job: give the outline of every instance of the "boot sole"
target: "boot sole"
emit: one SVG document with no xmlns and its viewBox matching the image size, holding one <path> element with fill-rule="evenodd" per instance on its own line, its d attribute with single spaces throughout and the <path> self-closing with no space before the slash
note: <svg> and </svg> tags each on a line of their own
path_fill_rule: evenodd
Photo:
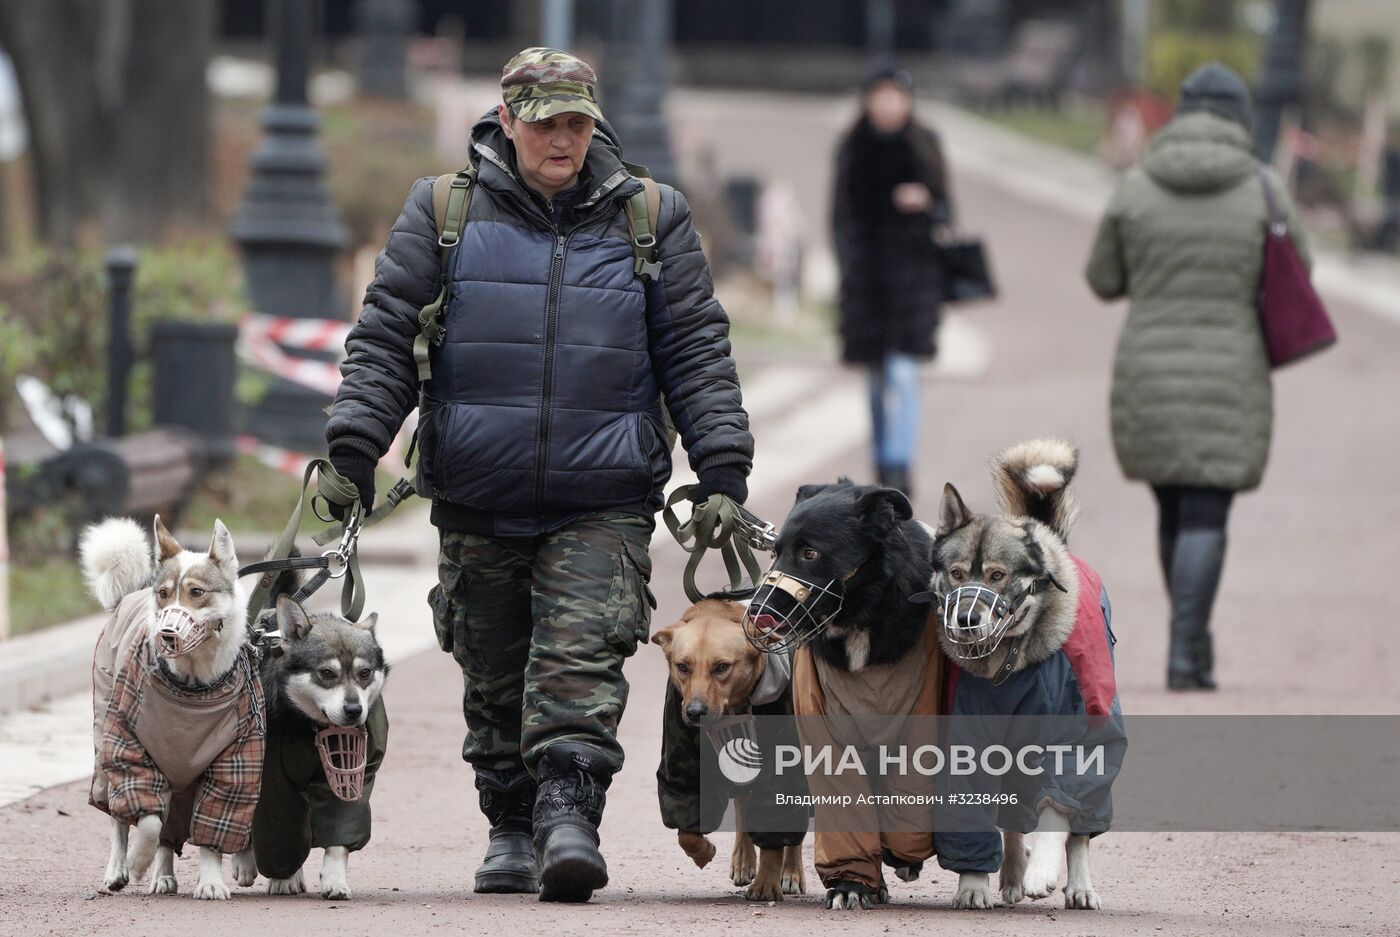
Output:
<svg viewBox="0 0 1400 937">
<path fill-rule="evenodd" d="M 550 902 L 582 903 L 589 900 L 595 890 L 606 886 L 608 882 L 606 867 L 596 851 L 580 848 L 563 847 L 552 850 L 549 854 L 541 875 L 540 900 Z"/>
<path fill-rule="evenodd" d="M 474 892 L 483 894 L 536 893 L 540 890 L 539 877 L 507 872 L 489 872 L 475 875 Z"/>
</svg>

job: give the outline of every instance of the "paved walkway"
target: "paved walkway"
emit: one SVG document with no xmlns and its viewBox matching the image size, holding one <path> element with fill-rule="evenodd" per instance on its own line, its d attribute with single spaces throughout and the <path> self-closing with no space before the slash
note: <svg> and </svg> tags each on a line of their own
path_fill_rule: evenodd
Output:
<svg viewBox="0 0 1400 937">
<path fill-rule="evenodd" d="M 346 907 L 314 898 L 268 899 L 259 888 L 215 909 L 187 899 L 98 893 L 105 852 L 105 820 L 84 803 L 84 783 L 63 783 L 0 811 L 0 934 L 189 933 L 214 925 L 227 934 L 274 928 L 300 934 L 478 932 L 509 929 L 562 934 L 713 932 L 792 934 L 895 933 L 1229 935 L 1395 934 L 1393 898 L 1400 880 L 1399 835 L 1111 834 L 1095 841 L 1095 878 L 1105 904 L 1099 914 L 1064 911 L 1056 899 L 973 915 L 948 910 L 954 880 L 945 872 L 894 890 L 895 905 L 867 914 L 827 914 L 815 894 L 777 906 L 750 906 L 726 880 L 722 859 L 704 871 L 694 869 L 659 823 L 654 782 L 665 671 L 658 650 L 644 646 L 628 667 L 634 689 L 622 730 L 629 761 L 613 787 L 603 835 L 613 882 L 589 907 L 560 908 L 521 897 L 470 896 L 467 883 L 486 840 L 467 769 L 460 763 L 460 681 L 449 658 L 437 652 L 408 653 L 432 640 L 424 597 L 433 572 L 425 567 L 369 582 L 387 640 L 399 643 L 399 660 L 387 690 L 394 736 L 375 796 L 376 840 L 350 863 L 355 900 Z M 1079 279 L 1093 214 L 1039 198 L 956 143 L 957 125 L 946 125 L 957 193 L 968 228 L 988 236 L 1004 292 L 1000 301 L 968 313 L 989 356 L 986 372 L 961 380 L 932 377 L 926 384 L 926 430 L 917 483 L 919 513 L 931 517 L 942 481 L 955 480 L 976 506 L 992 503 L 984 459 L 1010 442 L 1046 432 L 1070 435 L 1084 450 L 1079 489 L 1085 508 L 1074 547 L 1100 569 L 1114 598 L 1120 689 L 1126 712 L 1400 713 L 1392 607 L 1400 518 L 1393 465 L 1400 433 L 1400 327 L 1345 301 L 1334 302 L 1342 342 L 1323 356 L 1279 374 L 1275 452 L 1263 490 L 1240 500 L 1231 523 L 1232 548 L 1217 615 L 1222 693 L 1184 697 L 1161 691 L 1166 608 L 1156 564 L 1150 495 L 1119 478 L 1106 430 L 1109 362 L 1123 308 L 1098 304 Z M 746 388 L 760 448 L 751 503 L 764 516 L 781 519 L 799 482 L 868 475 L 859 377 L 817 360 L 774 368 L 746 362 Z M 678 94 L 677 121 L 741 159 L 789 167 L 806 204 L 821 203 L 834 136 L 845 116 L 828 101 L 796 99 L 777 109 L 771 96 Z M 680 551 L 658 539 L 654 581 L 661 604 L 653 627 L 665 626 L 682 611 Z M 55 728 L 81 736 L 88 714 L 77 705 L 49 712 Z M 187 895 L 195 864 L 187 857 L 178 866 Z"/>
</svg>

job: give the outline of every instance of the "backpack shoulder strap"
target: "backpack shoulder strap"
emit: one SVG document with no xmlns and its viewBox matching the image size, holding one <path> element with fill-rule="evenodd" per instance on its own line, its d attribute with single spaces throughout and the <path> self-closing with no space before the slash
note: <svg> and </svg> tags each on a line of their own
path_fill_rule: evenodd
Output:
<svg viewBox="0 0 1400 937">
<path fill-rule="evenodd" d="M 462 228 L 467 219 L 476 171 L 470 164 L 458 172 L 441 175 L 434 180 L 432 195 L 434 218 L 439 234 L 439 290 L 434 300 L 420 309 L 418 317 L 419 333 L 415 338 L 413 351 L 420 385 L 431 379 L 429 346 L 440 344 L 444 333 L 441 317 L 446 297 L 451 255 L 459 242 Z"/>
<path fill-rule="evenodd" d="M 645 167 L 624 162 L 624 168 L 642 183 L 642 191 L 627 198 L 626 211 L 634 252 L 634 271 L 644 282 L 658 279 L 662 264 L 657 260 L 656 237 L 659 226 L 660 196 L 659 187 Z"/>
</svg>

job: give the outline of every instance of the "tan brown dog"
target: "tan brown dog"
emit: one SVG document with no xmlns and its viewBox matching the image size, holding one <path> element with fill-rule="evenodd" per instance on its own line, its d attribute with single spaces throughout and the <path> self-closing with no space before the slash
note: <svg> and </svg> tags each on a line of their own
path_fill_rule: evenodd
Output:
<svg viewBox="0 0 1400 937">
<path fill-rule="evenodd" d="M 712 860 L 717 850 L 705 834 L 686 827 L 697 822 L 699 810 L 691 801 L 698 801 L 698 727 L 706 719 L 749 712 L 751 699 L 768 666 L 767 656 L 746 639 L 742 624 L 745 607 L 736 602 L 708 599 L 691 606 L 676 623 L 652 635 L 650 639 L 662 649 L 669 665 L 671 688 L 663 744 L 663 760 L 658 779 L 664 820 L 677 830 L 678 845 L 702 869 Z M 748 885 L 747 900 L 781 901 L 784 894 L 805 894 L 801 840 L 806 831 L 792 834 L 755 834 L 744 832 L 744 803 L 747 798 L 741 794 L 735 797 L 736 834 L 730 865 L 732 882 L 737 886 Z M 790 714 L 790 688 L 784 690 Z"/>
</svg>

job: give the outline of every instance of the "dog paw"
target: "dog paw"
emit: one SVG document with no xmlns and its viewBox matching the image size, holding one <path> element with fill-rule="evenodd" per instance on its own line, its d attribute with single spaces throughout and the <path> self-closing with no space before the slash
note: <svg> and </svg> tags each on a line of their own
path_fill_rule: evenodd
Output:
<svg viewBox="0 0 1400 937">
<path fill-rule="evenodd" d="M 960 876 L 958 888 L 953 900 L 953 908 L 961 910 L 975 910 L 992 909 L 993 899 L 987 873 L 964 873 Z"/>
<path fill-rule="evenodd" d="M 872 896 L 868 888 L 861 883 L 849 881 L 837 881 L 826 891 L 826 909 L 837 910 L 870 910 L 873 906 Z"/>
<path fill-rule="evenodd" d="M 250 887 L 254 885 L 258 876 L 256 864 L 252 850 L 248 849 L 235 854 L 231 863 L 234 880 L 241 887 Z"/>
<path fill-rule="evenodd" d="M 737 887 L 747 886 L 754 882 L 757 873 L 756 862 L 753 856 L 736 856 L 731 857 L 731 870 L 730 874 L 733 885 Z"/>
<path fill-rule="evenodd" d="M 782 901 L 784 893 L 781 878 L 770 881 L 756 879 L 746 890 L 745 899 L 751 901 Z"/>
<path fill-rule="evenodd" d="M 149 893 L 153 895 L 169 895 L 178 893 L 178 882 L 176 878 L 173 874 L 158 874 L 153 877 L 150 887 Z"/>
<path fill-rule="evenodd" d="M 342 879 L 334 881 L 323 878 L 321 885 L 321 898 L 328 900 L 350 900 L 352 896 L 348 883 Z"/>
<path fill-rule="evenodd" d="M 1090 910 L 1099 910 L 1101 906 L 1099 895 L 1090 887 L 1077 887 L 1067 887 L 1065 893 L 1065 907 L 1069 909 Z"/>
<path fill-rule="evenodd" d="M 284 879 L 269 879 L 267 885 L 267 895 L 297 895 L 306 892 L 303 873 L 300 868 L 292 877 Z"/>
<path fill-rule="evenodd" d="M 1001 894 L 1004 905 L 1012 906 L 1022 901 L 1025 897 L 1021 881 L 1011 881 L 1001 885 Z"/>
<path fill-rule="evenodd" d="M 805 876 L 802 869 L 792 871 L 784 871 L 781 877 L 781 888 L 784 895 L 794 895 L 805 894 Z"/>
<path fill-rule="evenodd" d="M 130 879 L 126 868 L 121 868 L 108 870 L 104 879 L 104 888 L 110 892 L 117 892 L 122 890 L 129 883 Z"/>
<path fill-rule="evenodd" d="M 716 855 L 716 847 L 707 837 L 701 834 L 684 831 L 678 831 L 678 843 L 682 849 L 698 868 L 705 868 Z"/>
<path fill-rule="evenodd" d="M 1038 899 L 1046 897 L 1058 889 L 1058 875 L 1056 870 L 1032 863 L 1025 873 L 1022 882 L 1022 889 L 1025 896 L 1034 899 Z"/>
<path fill-rule="evenodd" d="M 914 882 L 919 879 L 923 866 L 922 862 L 899 866 L 894 869 L 895 876 L 906 883 Z"/>
<path fill-rule="evenodd" d="M 230 898 L 231 894 L 225 882 L 221 880 L 200 880 L 196 885 L 192 896 L 198 900 L 226 900 Z"/>
</svg>

